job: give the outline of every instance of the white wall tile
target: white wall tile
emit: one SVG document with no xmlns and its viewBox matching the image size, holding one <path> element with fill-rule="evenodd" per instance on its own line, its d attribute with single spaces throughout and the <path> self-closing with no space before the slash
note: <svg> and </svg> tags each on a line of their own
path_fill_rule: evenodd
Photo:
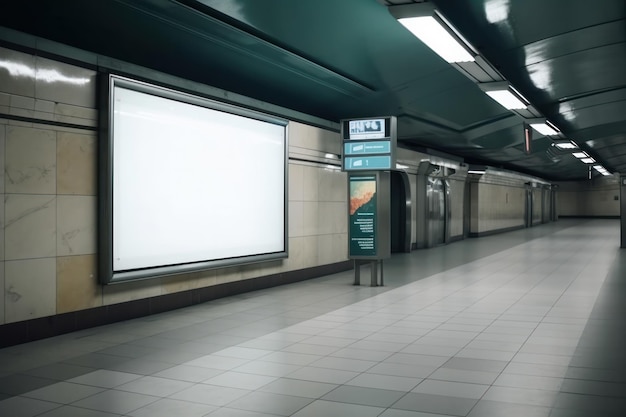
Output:
<svg viewBox="0 0 626 417">
<path fill-rule="evenodd" d="M 5 193 L 43 194 L 56 194 L 56 132 L 49 130 L 11 126 L 7 126 L 6 131 Z"/>
<path fill-rule="evenodd" d="M 92 196 L 57 196 L 57 256 L 92 254 L 96 252 L 96 197 Z"/>
<path fill-rule="evenodd" d="M 5 70 L 0 71 L 0 91 L 11 94 L 15 94 L 28 97 L 34 97 L 35 91 L 35 60 L 34 56 L 0 47 L 0 60 L 6 62 L 9 68 Z"/>
<path fill-rule="evenodd" d="M 9 323 L 53 315 L 56 311 L 56 258 L 44 258 L 15 261 L 5 261 L 5 322 Z"/>
<path fill-rule="evenodd" d="M 5 260 L 52 257 L 56 255 L 56 197 L 48 195 L 32 195 L 6 194 L 5 199 Z"/>
<path fill-rule="evenodd" d="M 40 57 L 36 57 L 36 61 L 38 76 L 36 83 L 36 98 L 40 99 L 53 101 L 57 103 L 62 103 L 91 108 L 95 108 L 96 84 L 96 72 L 94 71 L 55 61 Z M 46 74 L 53 74 L 55 71 L 61 77 L 46 77 Z"/>
</svg>

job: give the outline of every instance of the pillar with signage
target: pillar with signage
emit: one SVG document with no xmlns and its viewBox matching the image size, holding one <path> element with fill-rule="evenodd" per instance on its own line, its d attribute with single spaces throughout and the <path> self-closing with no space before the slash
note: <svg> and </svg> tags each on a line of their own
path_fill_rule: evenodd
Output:
<svg viewBox="0 0 626 417">
<path fill-rule="evenodd" d="M 378 286 L 378 271 L 380 267 L 381 285 L 383 284 L 382 260 L 391 256 L 390 227 L 390 170 L 394 169 L 396 164 L 397 122 L 395 116 L 382 117 L 342 120 L 341 124 L 342 148 L 342 170 L 348 172 L 349 177 L 348 184 L 349 208 L 348 212 L 349 228 L 349 247 L 348 256 L 355 261 L 355 285 L 360 285 L 360 266 L 370 263 L 371 271 L 371 286 Z"/>
</svg>

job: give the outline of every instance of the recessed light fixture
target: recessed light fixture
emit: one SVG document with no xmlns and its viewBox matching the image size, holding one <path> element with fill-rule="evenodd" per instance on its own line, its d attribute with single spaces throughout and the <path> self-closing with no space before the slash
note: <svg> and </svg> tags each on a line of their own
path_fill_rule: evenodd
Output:
<svg viewBox="0 0 626 417">
<path fill-rule="evenodd" d="M 479 86 L 484 92 L 500 104 L 507 109 L 511 110 L 516 109 L 525 109 L 528 105 L 528 101 L 515 89 L 507 82 L 505 80 L 504 82 L 480 83 Z"/>
<path fill-rule="evenodd" d="M 591 164 L 596 162 L 594 158 L 588 157 L 589 158 L 584 158 L 580 159 L 580 161 L 587 164 Z"/>
<path fill-rule="evenodd" d="M 565 141 L 567 142 L 558 142 L 554 144 L 558 149 L 562 150 L 577 149 L 578 147 L 576 144 L 570 141 Z"/>
<path fill-rule="evenodd" d="M 575 152 L 571 154 L 573 155 L 573 156 L 580 159 L 584 158 L 588 158 L 590 156 L 587 153 L 583 152 Z"/>
<path fill-rule="evenodd" d="M 429 3 L 415 3 L 409 4 L 390 6 L 389 10 L 392 15 L 415 36 L 441 57 L 449 63 L 466 62 L 470 62 L 475 61 L 476 52 L 464 38 L 460 34 L 435 8 L 433 4 Z"/>
<path fill-rule="evenodd" d="M 545 136 L 550 136 L 557 135 L 561 132 L 556 126 L 549 121 L 545 119 L 535 119 L 527 121 L 531 127 L 541 134 Z"/>
</svg>

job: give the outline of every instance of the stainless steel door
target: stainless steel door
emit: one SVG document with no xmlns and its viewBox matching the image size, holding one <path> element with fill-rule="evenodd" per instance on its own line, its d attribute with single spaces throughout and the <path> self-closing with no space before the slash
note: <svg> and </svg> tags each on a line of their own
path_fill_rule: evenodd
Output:
<svg viewBox="0 0 626 417">
<path fill-rule="evenodd" d="M 428 246 L 431 247 L 443 244 L 445 243 L 445 237 L 446 208 L 445 185 L 442 179 L 438 178 L 428 177 L 427 191 L 428 207 Z"/>
</svg>

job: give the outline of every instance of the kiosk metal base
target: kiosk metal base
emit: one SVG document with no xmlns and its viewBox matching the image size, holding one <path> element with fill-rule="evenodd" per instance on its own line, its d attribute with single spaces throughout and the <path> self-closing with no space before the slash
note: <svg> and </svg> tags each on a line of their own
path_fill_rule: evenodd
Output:
<svg viewBox="0 0 626 417">
<path fill-rule="evenodd" d="M 383 260 L 362 261 L 358 260 L 354 260 L 354 269 L 355 273 L 354 280 L 354 285 L 360 285 L 360 272 L 361 266 L 369 264 L 370 266 L 371 277 L 370 286 L 373 287 L 380 286 L 384 286 Z M 378 284 L 378 274 L 379 264 L 380 266 L 380 284 Z"/>
</svg>

